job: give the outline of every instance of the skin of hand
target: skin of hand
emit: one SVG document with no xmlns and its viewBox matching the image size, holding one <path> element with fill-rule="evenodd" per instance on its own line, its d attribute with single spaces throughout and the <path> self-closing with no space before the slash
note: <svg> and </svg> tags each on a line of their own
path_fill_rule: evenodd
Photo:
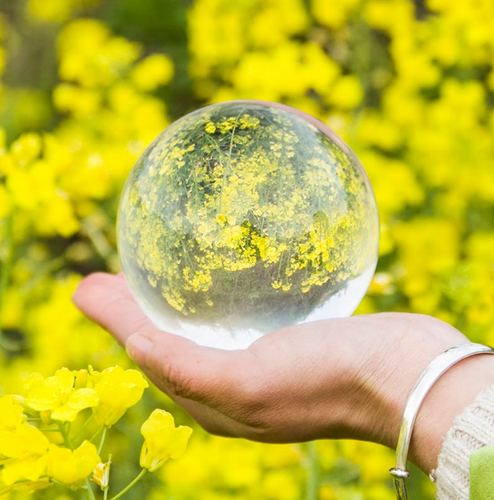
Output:
<svg viewBox="0 0 494 500">
<path fill-rule="evenodd" d="M 288 327 L 266 335 L 244 350 L 227 351 L 200 346 L 185 338 L 158 330 L 142 311 L 131 294 L 124 276 L 97 273 L 84 278 L 73 296 L 74 304 L 87 316 L 112 334 L 155 385 L 180 405 L 206 430 L 214 434 L 271 443 L 299 442 L 317 439 L 346 438 L 373 441 L 391 448 L 395 447 L 407 398 L 420 375 L 431 360 L 448 348 L 469 341 L 458 330 L 439 320 L 428 316 L 404 313 L 382 313 L 321 321 Z M 423 404 L 414 427 L 409 458 L 428 474 L 436 465 L 443 438 L 456 416 L 487 386 L 494 383 L 494 356 L 480 355 L 462 361 L 446 372 L 433 387 Z"/>
</svg>

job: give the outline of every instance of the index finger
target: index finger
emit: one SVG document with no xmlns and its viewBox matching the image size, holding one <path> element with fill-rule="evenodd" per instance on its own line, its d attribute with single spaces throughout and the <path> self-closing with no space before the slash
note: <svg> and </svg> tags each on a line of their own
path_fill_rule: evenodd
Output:
<svg viewBox="0 0 494 500">
<path fill-rule="evenodd" d="M 156 327 L 143 312 L 133 297 L 123 273 L 116 275 L 104 273 L 94 273 L 83 279 L 72 297 L 74 303 L 85 315 L 108 331 L 121 345 L 125 345 L 127 340 L 132 334 L 144 330 L 156 329 Z"/>
</svg>

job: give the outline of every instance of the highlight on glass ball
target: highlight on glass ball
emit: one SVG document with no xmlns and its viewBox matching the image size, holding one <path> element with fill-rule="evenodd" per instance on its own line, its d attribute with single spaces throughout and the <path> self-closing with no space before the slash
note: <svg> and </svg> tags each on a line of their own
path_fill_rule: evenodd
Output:
<svg viewBox="0 0 494 500">
<path fill-rule="evenodd" d="M 189 114 L 172 124 L 155 139 L 135 165 L 126 183 L 120 203 L 118 223 L 118 246 L 123 269 L 134 296 L 146 314 L 160 329 L 189 338 L 202 345 L 226 349 L 245 348 L 263 335 L 286 326 L 317 320 L 351 315 L 363 297 L 372 278 L 377 261 L 379 228 L 376 203 L 368 178 L 355 155 L 337 135 L 316 119 L 287 106 L 259 101 L 232 101 L 209 106 Z"/>
</svg>

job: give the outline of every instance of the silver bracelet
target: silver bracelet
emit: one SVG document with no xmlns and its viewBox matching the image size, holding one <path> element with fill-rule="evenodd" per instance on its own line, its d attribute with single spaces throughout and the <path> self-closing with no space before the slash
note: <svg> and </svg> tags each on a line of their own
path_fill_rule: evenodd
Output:
<svg viewBox="0 0 494 500">
<path fill-rule="evenodd" d="M 407 459 L 412 433 L 413 426 L 422 403 L 425 397 L 434 384 L 443 373 L 458 362 L 473 355 L 482 354 L 494 354 L 494 349 L 484 345 L 472 343 L 466 343 L 450 348 L 435 358 L 426 368 L 415 385 L 407 401 L 398 440 L 396 452 L 396 464 L 394 468 L 390 469 L 390 473 L 393 477 L 397 500 L 409 500 L 406 484 L 406 479 L 410 476 L 410 472 L 406 469 Z"/>
</svg>

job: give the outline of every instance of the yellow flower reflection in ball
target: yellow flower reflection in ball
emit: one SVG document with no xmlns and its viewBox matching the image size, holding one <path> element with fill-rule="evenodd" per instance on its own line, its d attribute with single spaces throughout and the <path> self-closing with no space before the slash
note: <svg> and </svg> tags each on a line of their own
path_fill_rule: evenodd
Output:
<svg viewBox="0 0 494 500">
<path fill-rule="evenodd" d="M 363 297 L 374 272 L 378 249 L 378 216 L 373 192 L 365 172 L 348 146 L 326 126 L 310 116 L 287 106 L 259 101 L 234 101 L 212 105 L 189 114 L 165 129 L 146 150 L 133 169 L 124 188 L 119 211 L 118 238 L 121 261 L 131 289 L 143 309 L 159 328 L 190 338 L 200 344 L 229 349 L 244 348 L 266 333 L 293 324 L 315 320 L 350 315 Z"/>
</svg>

